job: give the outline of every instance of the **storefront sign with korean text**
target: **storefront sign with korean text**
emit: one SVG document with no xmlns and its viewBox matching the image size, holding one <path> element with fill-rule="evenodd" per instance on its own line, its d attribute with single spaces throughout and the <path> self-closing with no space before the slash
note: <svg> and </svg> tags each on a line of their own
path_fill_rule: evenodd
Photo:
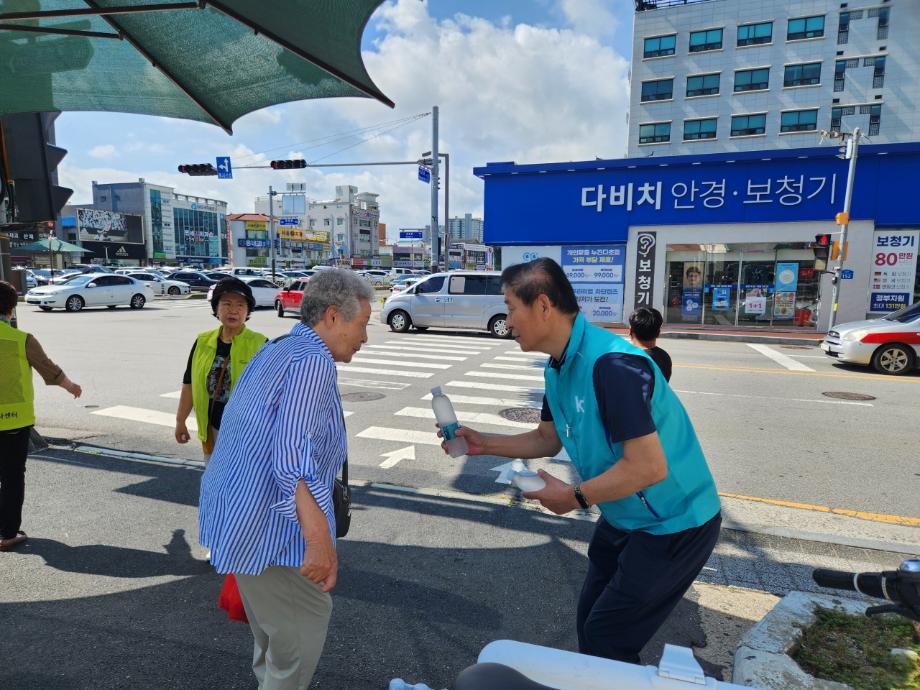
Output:
<svg viewBox="0 0 920 690">
<path fill-rule="evenodd" d="M 561 267 L 571 282 L 581 309 L 590 322 L 619 323 L 623 320 L 623 278 L 625 259 L 625 249 L 623 245 L 591 245 L 587 246 L 561 246 Z"/>
<path fill-rule="evenodd" d="M 888 312 L 902 309 L 912 303 L 917 270 L 917 258 L 920 230 L 894 230 L 875 231 L 872 255 L 869 310 L 873 312 Z"/>
</svg>

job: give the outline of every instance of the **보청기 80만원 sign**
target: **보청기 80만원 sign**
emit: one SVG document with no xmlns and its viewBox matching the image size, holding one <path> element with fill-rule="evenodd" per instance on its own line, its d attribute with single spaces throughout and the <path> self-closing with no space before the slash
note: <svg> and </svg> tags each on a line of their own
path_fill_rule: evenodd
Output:
<svg viewBox="0 0 920 690">
<path fill-rule="evenodd" d="M 875 231 L 872 255 L 872 274 L 870 292 L 870 312 L 888 312 L 898 310 L 910 305 L 912 301 L 917 267 L 917 256 L 920 230 L 894 230 Z"/>
</svg>

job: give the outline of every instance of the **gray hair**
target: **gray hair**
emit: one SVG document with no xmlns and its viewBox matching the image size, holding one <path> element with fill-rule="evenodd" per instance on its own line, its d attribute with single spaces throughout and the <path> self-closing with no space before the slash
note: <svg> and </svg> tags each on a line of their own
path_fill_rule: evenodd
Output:
<svg viewBox="0 0 920 690">
<path fill-rule="evenodd" d="M 304 289 L 301 307 L 301 321 L 311 327 L 320 322 L 329 306 L 336 306 L 346 321 L 350 321 L 358 315 L 361 300 L 371 301 L 374 296 L 374 290 L 366 281 L 349 270 L 341 269 L 318 270 L 310 279 Z"/>
</svg>

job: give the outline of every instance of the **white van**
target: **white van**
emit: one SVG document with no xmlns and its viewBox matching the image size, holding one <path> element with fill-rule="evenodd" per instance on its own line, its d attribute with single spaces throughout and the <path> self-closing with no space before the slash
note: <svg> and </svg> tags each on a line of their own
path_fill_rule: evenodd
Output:
<svg viewBox="0 0 920 690">
<path fill-rule="evenodd" d="M 506 309 L 501 288 L 501 273 L 493 271 L 454 271 L 434 274 L 426 277 L 414 286 L 387 299 L 381 310 L 381 321 L 397 332 L 406 332 L 411 326 L 422 331 L 430 327 L 445 328 L 460 328 L 474 330 L 487 330 L 494 336 L 500 338 L 511 338 L 511 332 L 506 323 Z"/>
<path fill-rule="evenodd" d="M 397 267 L 392 267 L 389 272 L 389 278 L 391 281 L 401 277 L 417 273 L 411 269 L 407 268 Z"/>
</svg>

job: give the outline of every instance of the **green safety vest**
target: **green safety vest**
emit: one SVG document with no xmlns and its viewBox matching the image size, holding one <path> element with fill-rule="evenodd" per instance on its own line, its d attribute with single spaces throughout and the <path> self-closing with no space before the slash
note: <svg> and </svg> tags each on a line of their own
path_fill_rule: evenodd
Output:
<svg viewBox="0 0 920 690">
<path fill-rule="evenodd" d="M 191 370 L 193 404 L 198 430 L 198 437 L 202 442 L 206 441 L 209 424 L 208 414 L 209 410 L 209 397 L 207 387 L 207 378 L 216 355 L 217 343 L 221 327 L 201 334 L 197 337 Z M 230 354 L 230 365 L 226 374 L 230 381 L 231 392 L 247 364 L 266 341 L 266 336 L 247 329 L 244 324 L 243 330 L 232 339 Z"/>
<path fill-rule="evenodd" d="M 32 382 L 32 371 L 26 355 L 26 344 L 27 334 L 14 328 L 4 321 L 0 320 L 0 432 L 31 426 L 35 424 L 34 403 L 34 394 Z"/>
</svg>

